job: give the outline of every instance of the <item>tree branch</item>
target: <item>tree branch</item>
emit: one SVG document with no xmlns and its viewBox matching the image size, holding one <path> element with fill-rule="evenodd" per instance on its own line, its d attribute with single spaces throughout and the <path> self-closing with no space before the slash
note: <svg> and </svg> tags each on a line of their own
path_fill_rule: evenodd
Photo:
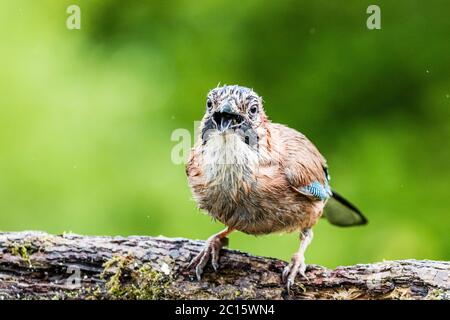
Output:
<svg viewBox="0 0 450 320">
<path fill-rule="evenodd" d="M 282 299 L 450 299 L 450 262 L 405 260 L 341 267 L 332 270 L 312 264 L 307 271 L 308 280 L 298 278 L 289 296 L 280 280 L 280 275 L 286 263 L 272 258 L 257 257 L 233 250 L 223 250 L 220 261 L 221 265 L 218 273 L 213 273 L 211 267 L 206 267 L 202 282 L 197 282 L 192 271 L 186 269 L 191 258 L 200 251 L 204 242 L 178 238 L 150 237 L 105 237 L 68 234 L 56 236 L 41 232 L 20 232 L 16 233 L 0 233 L 0 299 Z"/>
</svg>

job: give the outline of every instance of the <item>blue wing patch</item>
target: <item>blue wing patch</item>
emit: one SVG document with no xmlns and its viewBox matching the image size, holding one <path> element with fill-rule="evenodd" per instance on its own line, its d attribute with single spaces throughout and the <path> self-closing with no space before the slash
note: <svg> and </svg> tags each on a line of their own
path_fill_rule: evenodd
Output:
<svg viewBox="0 0 450 320">
<path fill-rule="evenodd" d="M 329 198 L 331 194 L 331 191 L 327 181 L 324 187 L 320 182 L 316 181 L 306 186 L 301 188 L 302 192 L 320 200 L 325 200 Z"/>
<path fill-rule="evenodd" d="M 314 181 L 308 185 L 301 188 L 294 188 L 296 191 L 310 198 L 323 201 L 326 200 L 332 196 L 333 194 L 329 185 L 330 177 L 327 167 L 323 167 L 325 179 L 325 183 L 323 184 L 318 181 Z"/>
</svg>

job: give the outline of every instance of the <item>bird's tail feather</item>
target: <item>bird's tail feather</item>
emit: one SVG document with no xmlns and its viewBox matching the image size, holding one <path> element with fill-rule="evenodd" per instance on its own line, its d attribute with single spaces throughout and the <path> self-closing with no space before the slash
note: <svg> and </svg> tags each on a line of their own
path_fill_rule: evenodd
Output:
<svg viewBox="0 0 450 320">
<path fill-rule="evenodd" d="M 365 217 L 360 210 L 339 194 L 332 190 L 332 197 L 328 201 L 325 207 L 324 211 L 324 215 L 331 224 L 343 227 L 361 225 L 367 224 L 368 221 Z"/>
</svg>

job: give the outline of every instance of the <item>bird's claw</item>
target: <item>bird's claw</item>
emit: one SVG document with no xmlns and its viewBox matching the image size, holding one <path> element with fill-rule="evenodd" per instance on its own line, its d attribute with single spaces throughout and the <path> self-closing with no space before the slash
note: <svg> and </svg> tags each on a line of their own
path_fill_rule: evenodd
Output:
<svg viewBox="0 0 450 320">
<path fill-rule="evenodd" d="M 196 277 L 200 282 L 203 271 L 209 260 L 211 260 L 211 264 L 215 272 L 217 272 L 219 267 L 219 253 L 222 247 L 228 245 L 228 238 L 223 237 L 213 236 L 206 241 L 206 245 L 200 252 L 197 256 L 192 259 L 187 268 L 191 268 L 195 267 Z"/>
<path fill-rule="evenodd" d="M 304 262 L 304 258 L 296 255 L 294 255 L 291 262 L 284 269 L 282 273 L 282 280 L 285 284 L 286 282 L 286 286 L 288 293 L 289 294 L 290 294 L 290 290 L 295 281 L 295 278 L 297 274 L 298 274 L 307 281 L 309 281 L 309 279 L 306 275 L 306 265 Z"/>
</svg>

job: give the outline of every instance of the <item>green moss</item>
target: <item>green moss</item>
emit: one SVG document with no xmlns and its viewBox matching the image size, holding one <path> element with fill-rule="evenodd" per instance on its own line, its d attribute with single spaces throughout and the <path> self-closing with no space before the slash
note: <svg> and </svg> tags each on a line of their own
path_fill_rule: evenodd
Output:
<svg viewBox="0 0 450 320">
<path fill-rule="evenodd" d="M 7 251 L 13 255 L 15 256 L 19 256 L 30 266 L 28 267 L 32 267 L 32 262 L 31 264 L 30 256 L 35 252 L 36 252 L 31 244 L 32 243 L 17 243 L 13 242 L 13 243 L 8 244 Z"/>
<path fill-rule="evenodd" d="M 100 278 L 107 280 L 108 276 L 108 272 L 110 272 L 113 268 L 114 270 L 113 274 L 109 278 L 106 283 L 107 291 L 108 289 L 108 294 L 114 297 L 121 297 L 124 293 L 122 287 L 122 283 L 124 275 L 126 268 L 132 261 L 130 256 L 115 256 L 103 264 L 104 269 L 100 276 Z"/>
<path fill-rule="evenodd" d="M 428 300 L 444 300 L 446 297 L 446 291 L 443 289 L 434 289 L 429 291 L 425 299 Z"/>
<path fill-rule="evenodd" d="M 108 261 L 103 265 L 104 269 L 100 277 L 106 281 L 107 298 L 113 299 L 150 300 L 162 299 L 167 298 L 167 289 L 170 282 L 170 278 L 162 273 L 154 269 L 147 263 L 139 266 L 130 254 L 125 256 L 115 256 Z"/>
</svg>

